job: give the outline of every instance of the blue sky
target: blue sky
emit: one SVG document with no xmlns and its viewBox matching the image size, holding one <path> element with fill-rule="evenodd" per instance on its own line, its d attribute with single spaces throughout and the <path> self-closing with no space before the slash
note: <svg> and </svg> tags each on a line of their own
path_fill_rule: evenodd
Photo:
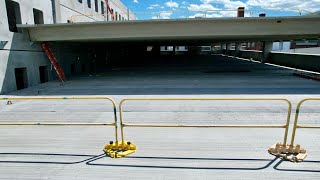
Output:
<svg viewBox="0 0 320 180">
<path fill-rule="evenodd" d="M 305 10 L 302 14 L 306 14 L 309 12 L 315 12 L 320 10 L 320 0 L 120 0 L 133 12 L 149 12 L 146 14 L 137 14 L 136 16 L 140 19 L 154 19 L 159 17 L 163 19 L 185 18 L 204 17 L 232 17 L 236 16 L 236 11 L 237 8 L 241 6 L 246 7 L 246 17 L 255 17 L 261 13 L 265 13 L 269 16 L 292 16 L 299 15 L 298 9 Z M 150 12 L 161 12 L 160 14 L 155 13 L 153 14 Z M 235 10 L 235 11 L 222 11 L 224 10 Z M 200 11 L 198 12 L 189 12 L 191 11 Z M 205 13 L 206 10 L 210 10 L 209 11 Z"/>
</svg>

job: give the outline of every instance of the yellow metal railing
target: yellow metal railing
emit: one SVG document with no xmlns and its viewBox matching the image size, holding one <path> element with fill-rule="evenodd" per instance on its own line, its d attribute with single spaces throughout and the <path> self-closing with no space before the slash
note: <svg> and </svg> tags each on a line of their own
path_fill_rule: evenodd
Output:
<svg viewBox="0 0 320 180">
<path fill-rule="evenodd" d="M 118 142 L 118 133 L 117 116 L 116 103 L 111 98 L 107 97 L 89 97 L 91 96 L 85 97 L 84 96 L 78 97 L 34 97 L 28 96 L 30 97 L 10 97 L 0 98 L 0 100 L 5 100 L 11 103 L 13 102 L 11 101 L 17 101 L 38 100 L 46 101 L 53 100 L 106 100 L 111 102 L 113 107 L 114 121 L 113 123 L 66 123 L 46 122 L 0 122 L 0 126 L 114 126 L 115 132 L 115 141 Z"/>
<path fill-rule="evenodd" d="M 309 101 L 320 101 L 320 98 L 307 98 L 309 99 L 304 99 L 299 102 L 296 109 L 295 119 L 294 121 L 293 130 L 291 138 L 291 142 L 290 145 L 293 146 L 294 144 L 295 139 L 296 131 L 298 128 L 303 128 L 316 129 L 320 128 L 320 126 L 306 126 L 298 125 L 298 120 L 301 106 L 304 102 Z"/>
<path fill-rule="evenodd" d="M 139 127 L 146 128 L 144 127 L 157 128 L 162 128 L 160 127 L 167 128 L 283 128 L 285 129 L 283 141 L 283 144 L 286 144 L 287 142 L 288 131 L 292 106 L 291 102 L 289 100 L 280 98 L 132 98 L 128 99 L 124 99 L 120 102 L 119 107 L 120 122 L 121 136 L 123 142 L 125 140 L 124 135 L 124 128 L 127 127 Z M 286 120 L 286 124 L 282 125 L 216 125 L 204 126 L 196 125 L 198 126 L 192 125 L 169 125 L 165 124 L 161 125 L 141 124 L 125 124 L 123 121 L 123 106 L 125 102 L 127 102 L 128 101 L 282 101 L 287 103 L 288 104 L 288 108 Z"/>
</svg>

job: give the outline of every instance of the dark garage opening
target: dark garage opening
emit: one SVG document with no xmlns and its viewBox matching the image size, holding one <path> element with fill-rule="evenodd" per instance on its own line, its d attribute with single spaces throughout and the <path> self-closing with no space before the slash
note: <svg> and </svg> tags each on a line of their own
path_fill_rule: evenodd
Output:
<svg viewBox="0 0 320 180">
<path fill-rule="evenodd" d="M 19 32 L 17 26 L 15 25 L 19 24 L 22 24 L 21 20 L 20 5 L 16 2 L 9 0 L 7 0 L 5 1 L 6 5 L 7 15 L 9 27 L 9 30 L 12 32 Z"/>
<path fill-rule="evenodd" d="M 76 65 L 74 63 L 70 65 L 70 69 L 71 75 L 74 75 L 76 72 Z"/>
<path fill-rule="evenodd" d="M 49 82 L 48 81 L 48 67 L 46 66 L 40 66 L 39 68 L 40 82 L 41 83 Z"/>
<path fill-rule="evenodd" d="M 81 66 L 81 72 L 84 73 L 86 72 L 86 66 L 87 65 L 83 64 Z"/>
<path fill-rule="evenodd" d="M 15 72 L 16 84 L 17 90 L 23 89 L 28 87 L 27 69 L 25 68 L 15 68 Z"/>
</svg>

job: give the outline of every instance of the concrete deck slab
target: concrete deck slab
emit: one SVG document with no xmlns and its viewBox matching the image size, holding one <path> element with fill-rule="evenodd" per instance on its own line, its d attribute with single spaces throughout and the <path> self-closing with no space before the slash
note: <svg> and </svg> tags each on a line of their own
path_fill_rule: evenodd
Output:
<svg viewBox="0 0 320 180">
<path fill-rule="evenodd" d="M 125 137 L 139 146 L 137 152 L 124 159 L 110 159 L 102 155 L 102 147 L 113 138 L 114 131 L 112 127 L 86 127 L 0 126 L 0 179 L 191 179 L 320 179 L 320 147 L 318 130 L 298 129 L 296 143 L 307 149 L 309 154 L 305 162 L 299 164 L 286 162 L 275 158 L 267 153 L 267 148 L 283 138 L 283 129 L 196 129 L 158 128 L 125 128 Z M 301 99 L 309 97 L 320 97 L 319 82 L 300 78 L 292 75 L 293 71 L 255 63 L 222 57 L 210 64 L 204 63 L 167 66 L 167 70 L 161 65 L 138 68 L 119 68 L 96 77 L 84 76 L 74 77 L 62 87 L 56 82 L 51 82 L 12 93 L 8 96 L 32 96 L 103 95 L 112 97 L 118 104 L 122 98 L 135 97 L 262 97 L 288 98 L 295 106 Z M 179 101 L 172 103 L 163 102 L 155 103 L 146 103 L 132 102 L 125 105 L 126 121 L 142 123 L 174 123 L 192 124 L 201 119 L 201 123 L 244 124 L 284 123 L 286 108 L 285 103 L 272 103 L 264 105 L 260 102 L 249 103 L 239 102 L 228 104 L 223 102 L 213 103 L 197 102 L 191 106 Z M 28 102 L 17 101 L 8 106 L 3 100 L 0 105 L 0 122 L 16 120 L 20 121 L 95 122 L 112 121 L 112 109 L 99 101 L 66 101 L 50 102 L 33 101 Z M 320 103 L 310 102 L 303 108 L 301 123 L 312 125 L 318 124 Z"/>
</svg>

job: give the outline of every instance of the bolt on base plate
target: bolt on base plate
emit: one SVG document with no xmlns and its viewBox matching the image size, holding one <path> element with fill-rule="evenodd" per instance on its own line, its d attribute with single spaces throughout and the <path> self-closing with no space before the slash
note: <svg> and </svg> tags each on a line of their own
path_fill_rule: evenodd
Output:
<svg viewBox="0 0 320 180">
<path fill-rule="evenodd" d="M 307 153 L 305 149 L 301 148 L 300 145 L 292 146 L 294 145 L 284 145 L 280 143 L 277 143 L 269 148 L 268 151 L 271 154 L 277 157 L 284 158 L 282 159 L 288 160 L 292 162 L 301 162 L 307 157 Z"/>
<path fill-rule="evenodd" d="M 110 141 L 110 143 L 105 146 L 103 150 L 109 157 L 114 158 L 121 158 L 133 153 L 136 151 L 136 145 L 133 144 L 133 143 L 126 141 L 123 142 L 121 141 L 116 142 Z"/>
</svg>

